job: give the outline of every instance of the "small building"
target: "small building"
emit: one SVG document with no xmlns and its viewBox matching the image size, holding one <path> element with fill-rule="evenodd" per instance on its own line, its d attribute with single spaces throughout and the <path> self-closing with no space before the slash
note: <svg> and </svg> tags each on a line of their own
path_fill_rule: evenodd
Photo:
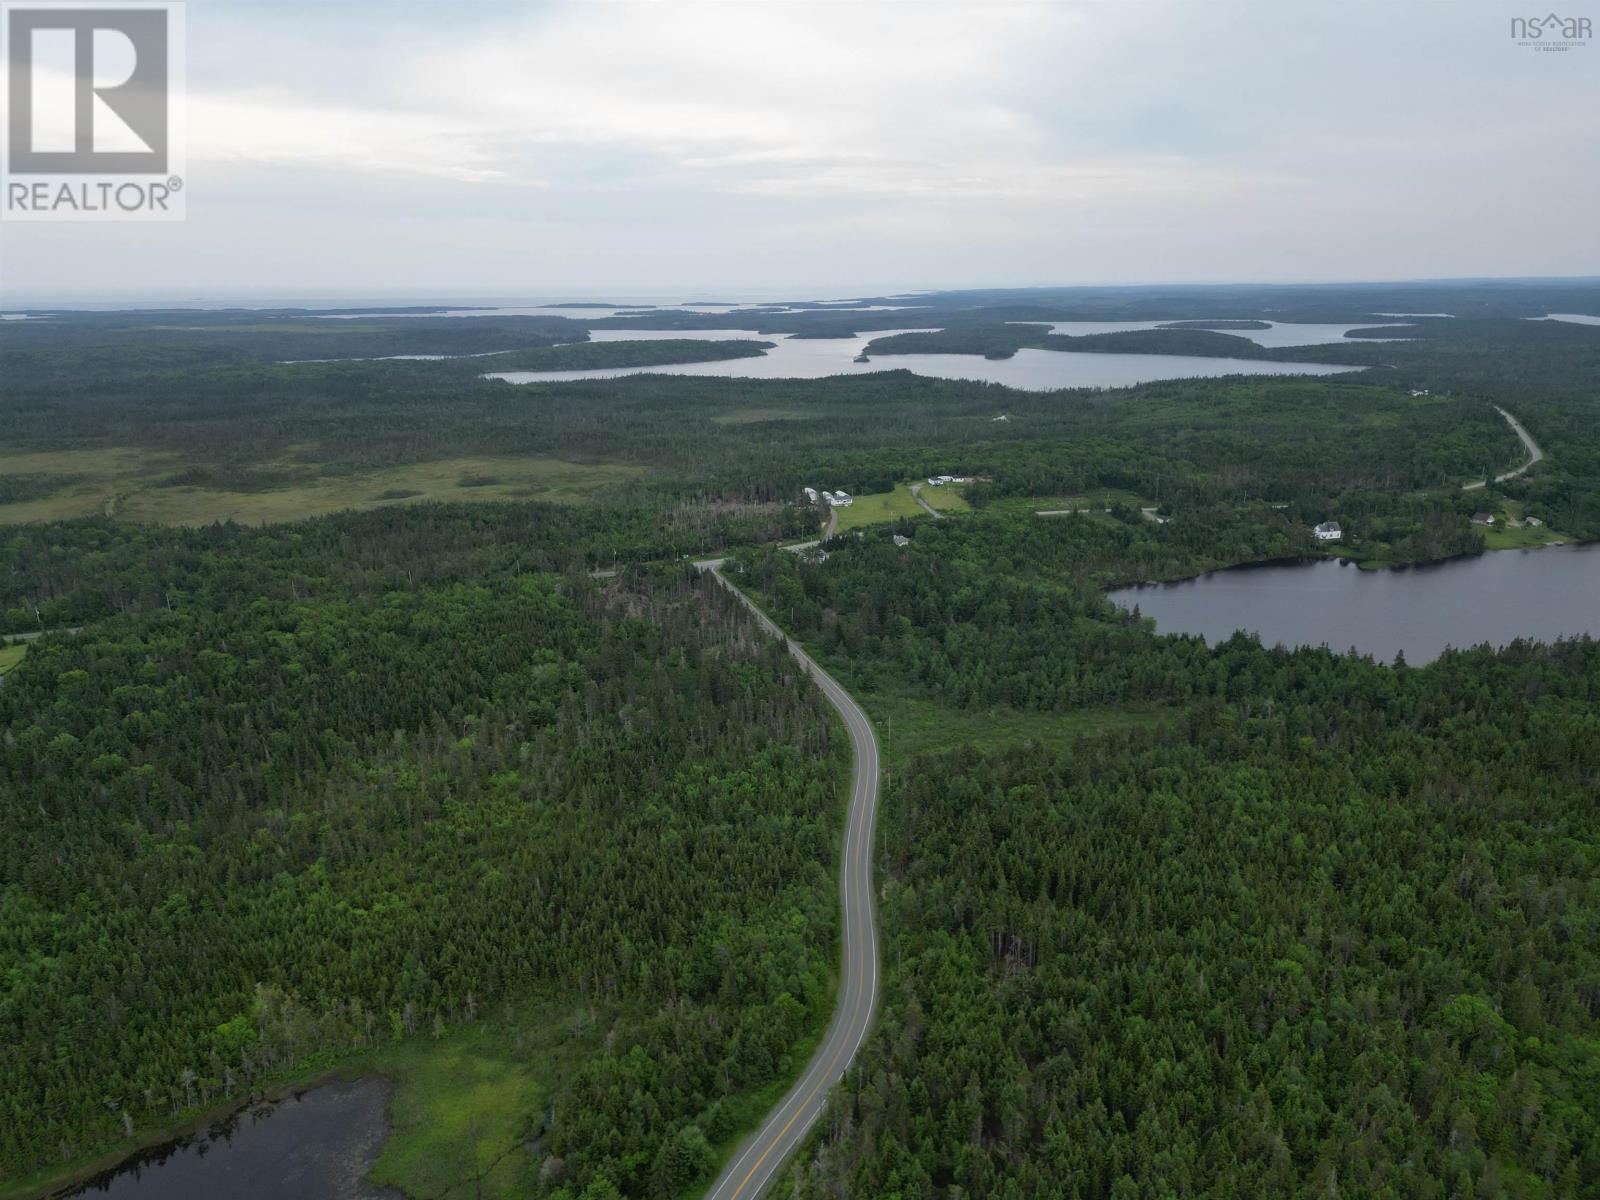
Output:
<svg viewBox="0 0 1600 1200">
<path fill-rule="evenodd" d="M 992 417 L 992 422 L 1009 422 L 1009 418 L 1008 414 L 1001 414 L 993 418 Z"/>
<path fill-rule="evenodd" d="M 910 541 L 909 537 L 899 534 L 893 534 L 893 544 L 898 547 L 904 547 L 909 545 Z"/>
<path fill-rule="evenodd" d="M 928 477 L 926 482 L 931 486 L 936 487 L 943 486 L 944 481 L 938 477 Z"/>
<path fill-rule="evenodd" d="M 836 507 L 847 507 L 853 504 L 853 498 L 847 493 L 842 490 L 831 494 L 831 499 L 827 502 Z M 828 492 L 823 494 L 827 496 Z"/>
<path fill-rule="evenodd" d="M 1427 389 L 1412 389 L 1409 394 L 1413 397 L 1420 397 L 1430 395 L 1430 391 Z"/>
<path fill-rule="evenodd" d="M 823 501 L 830 506 L 836 505 L 837 501 L 835 494 L 824 489 L 821 494 Z"/>
<path fill-rule="evenodd" d="M 1315 526 L 1313 532 L 1315 537 L 1321 541 L 1337 541 L 1342 539 L 1342 527 L 1335 521 L 1325 521 Z"/>
<path fill-rule="evenodd" d="M 937 483 L 941 485 L 950 484 L 957 481 L 955 476 L 945 474 L 937 477 Z"/>
<path fill-rule="evenodd" d="M 804 493 L 809 503 L 814 504 L 818 502 L 818 493 L 816 489 L 811 487 L 805 487 Z"/>
<path fill-rule="evenodd" d="M 1479 511 L 1472 514 L 1471 519 L 1472 524 L 1480 526 L 1490 526 L 1494 525 L 1496 519 L 1493 514 Z"/>
<path fill-rule="evenodd" d="M 1542 519 L 1530 516 L 1525 518 L 1525 525 L 1532 527 L 1541 527 L 1545 524 Z"/>
</svg>

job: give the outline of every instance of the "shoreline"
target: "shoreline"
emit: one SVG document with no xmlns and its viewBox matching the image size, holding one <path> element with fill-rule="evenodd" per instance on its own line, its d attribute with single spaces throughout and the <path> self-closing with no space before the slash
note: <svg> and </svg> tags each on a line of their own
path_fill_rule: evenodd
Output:
<svg viewBox="0 0 1600 1200">
<path fill-rule="evenodd" d="M 374 1077 L 382 1078 L 388 1091 L 385 1118 L 391 1133 L 394 1125 L 388 1109 L 397 1081 L 379 1068 L 351 1064 L 338 1067 L 316 1069 L 305 1077 L 295 1078 L 255 1090 L 251 1094 L 214 1105 L 177 1123 L 134 1135 L 133 1143 L 103 1152 L 86 1162 L 14 1184 L 0 1184 L 0 1200 L 56 1200 L 104 1175 L 131 1165 L 139 1156 L 169 1148 L 175 1148 L 218 1124 L 236 1116 L 256 1104 L 276 1104 L 335 1082 L 353 1082 Z"/>
<path fill-rule="evenodd" d="M 1461 562 L 1490 555 L 1516 551 L 1531 552 L 1557 548 L 1579 548 L 1600 544 L 1600 538 L 1586 539 L 1573 538 L 1529 546 L 1485 547 L 1481 550 L 1416 561 L 1396 562 L 1380 558 L 1363 559 L 1347 554 L 1313 554 L 1281 556 L 1243 561 L 1170 578 L 1117 581 L 1101 585 L 1102 596 L 1117 591 L 1165 587 L 1195 581 L 1218 573 L 1324 562 L 1336 562 L 1369 572 L 1384 571 L 1403 571 Z"/>
</svg>

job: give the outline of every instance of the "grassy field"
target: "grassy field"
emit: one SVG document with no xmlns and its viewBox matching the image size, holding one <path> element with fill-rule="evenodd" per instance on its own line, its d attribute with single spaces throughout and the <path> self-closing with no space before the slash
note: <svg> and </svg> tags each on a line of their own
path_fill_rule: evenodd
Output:
<svg viewBox="0 0 1600 1200">
<path fill-rule="evenodd" d="M 106 512 L 120 494 L 149 485 L 184 466 L 178 456 L 134 449 L 100 448 L 92 449 L 0 455 L 0 475 L 72 476 L 74 481 L 38 499 L 0 505 L 0 525 L 61 520 Z"/>
<path fill-rule="evenodd" d="M 369 1177 L 375 1184 L 397 1187 L 412 1197 L 510 1199 L 528 1195 L 539 1164 L 525 1144 L 538 1134 L 553 1088 L 571 1073 L 604 1037 L 605 1023 L 591 1020 L 583 1010 L 547 1005 L 476 1024 L 437 1039 L 413 1038 L 382 1050 L 361 1065 L 393 1079 L 396 1085 L 390 1104 L 392 1131 Z"/>
<path fill-rule="evenodd" d="M 923 484 L 920 489 L 920 496 L 929 506 L 943 513 L 950 513 L 970 511 L 970 506 L 956 486 L 950 485 L 935 487 Z"/>
<path fill-rule="evenodd" d="M 905 518 L 928 517 L 927 513 L 917 504 L 908 484 L 900 482 L 891 492 L 856 495 L 851 506 L 838 510 L 839 521 L 838 528 L 841 532 L 861 527 L 889 522 Z M 947 488 L 934 489 L 923 485 L 922 495 L 934 507 L 944 511 L 965 511 L 968 507 L 965 501 Z M 940 493 L 937 498 L 931 493 Z"/>
<path fill-rule="evenodd" d="M 246 493 L 184 487 L 142 490 L 125 497 L 118 514 L 137 521 L 194 525 L 229 519 L 248 524 L 283 522 L 352 508 L 361 509 L 425 501 L 482 501 L 518 499 L 576 502 L 607 486 L 642 476 L 643 468 L 611 464 L 589 465 L 546 459 L 502 457 L 454 458 L 408 465 L 377 472 L 312 480 L 288 488 Z"/>
<path fill-rule="evenodd" d="M 0 456 L 0 474 L 55 474 L 75 476 L 74 482 L 43 498 L 0 506 L 0 524 L 57 520 L 106 512 L 136 522 L 200 525 L 227 519 L 250 524 L 290 521 L 350 508 L 368 508 L 423 501 L 486 501 L 524 498 L 572 503 L 645 474 L 644 468 L 619 464 L 580 464 L 551 459 L 493 456 L 445 459 L 365 473 L 312 478 L 281 488 L 244 492 L 193 486 L 159 486 L 184 467 L 175 457 L 134 450 L 103 450 Z"/>
<path fill-rule="evenodd" d="M 24 642 L 20 644 L 0 644 L 0 676 L 4 675 L 14 668 L 21 662 L 27 651 L 27 646 Z"/>
<path fill-rule="evenodd" d="M 841 532 L 870 525 L 926 515 L 916 503 L 907 485 L 899 484 L 891 492 L 857 495 L 852 505 L 838 510 L 838 528 Z"/>
<path fill-rule="evenodd" d="M 1570 540 L 1547 526 L 1531 526 L 1511 527 L 1507 522 L 1512 519 L 1520 520 L 1524 517 L 1522 501 L 1508 499 L 1502 502 L 1496 514 L 1496 524 L 1483 530 L 1486 548 L 1492 550 L 1532 548 Z"/>
</svg>

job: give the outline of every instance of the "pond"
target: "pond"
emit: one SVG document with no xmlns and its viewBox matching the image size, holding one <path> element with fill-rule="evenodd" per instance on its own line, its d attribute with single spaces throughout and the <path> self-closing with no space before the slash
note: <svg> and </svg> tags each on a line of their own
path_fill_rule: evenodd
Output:
<svg viewBox="0 0 1600 1200">
<path fill-rule="evenodd" d="M 364 1180 L 388 1133 L 388 1082 L 370 1075 L 356 1080 L 328 1083 L 279 1100 L 252 1105 L 198 1133 L 146 1151 L 70 1192 L 69 1196 L 110 1197 L 114 1200 L 296 1200 L 403 1200 L 399 1192 L 371 1187 Z"/>
<path fill-rule="evenodd" d="M 681 331 L 592 329 L 591 341 L 678 339 L 756 339 L 775 342 L 775 346 L 760 357 L 643 367 L 556 371 L 513 371 L 487 374 L 486 378 L 523 383 L 613 378 L 644 373 L 742 378 L 793 379 L 904 370 L 931 377 L 999 383 L 1018 389 L 1038 391 L 1079 387 L 1117 387 L 1165 379 L 1243 375 L 1325 375 L 1360 369 L 1326 364 L 1152 354 L 1089 353 L 1023 349 L 1007 360 L 990 360 L 969 354 L 903 354 L 875 356 L 867 364 L 854 361 L 872 339 L 915 330 L 882 330 L 851 338 L 811 339 L 759 333 L 740 329 Z"/>
<path fill-rule="evenodd" d="M 1154 619 L 1159 632 L 1199 634 L 1213 645 L 1241 629 L 1258 634 L 1264 645 L 1325 646 L 1340 652 L 1352 649 L 1388 662 L 1400 651 L 1412 666 L 1430 662 L 1448 647 L 1468 647 L 1484 643 L 1501 646 L 1518 637 L 1546 641 L 1583 634 L 1600 637 L 1600 544 L 1499 551 L 1427 566 L 1371 571 L 1334 560 L 1228 569 L 1178 583 L 1139 586 L 1110 593 L 1113 602 Z"/>
</svg>

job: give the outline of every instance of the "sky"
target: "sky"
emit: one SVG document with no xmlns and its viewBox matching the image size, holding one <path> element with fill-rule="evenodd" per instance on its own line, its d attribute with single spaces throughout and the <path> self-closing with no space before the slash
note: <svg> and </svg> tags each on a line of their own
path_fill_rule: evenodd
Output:
<svg viewBox="0 0 1600 1200">
<path fill-rule="evenodd" d="M 1600 274 L 1600 40 L 1561 54 L 1528 50 L 1509 34 L 1522 0 L 1032 0 L 581 0 L 563 4 L 506 0 L 190 0 L 187 6 L 188 219 L 171 223 L 0 223 L 0 302 L 126 297 L 224 299 L 253 295 L 446 297 L 847 296 L 945 287 Z M 1600 0 L 1561 1 L 1600 26 Z"/>
</svg>

